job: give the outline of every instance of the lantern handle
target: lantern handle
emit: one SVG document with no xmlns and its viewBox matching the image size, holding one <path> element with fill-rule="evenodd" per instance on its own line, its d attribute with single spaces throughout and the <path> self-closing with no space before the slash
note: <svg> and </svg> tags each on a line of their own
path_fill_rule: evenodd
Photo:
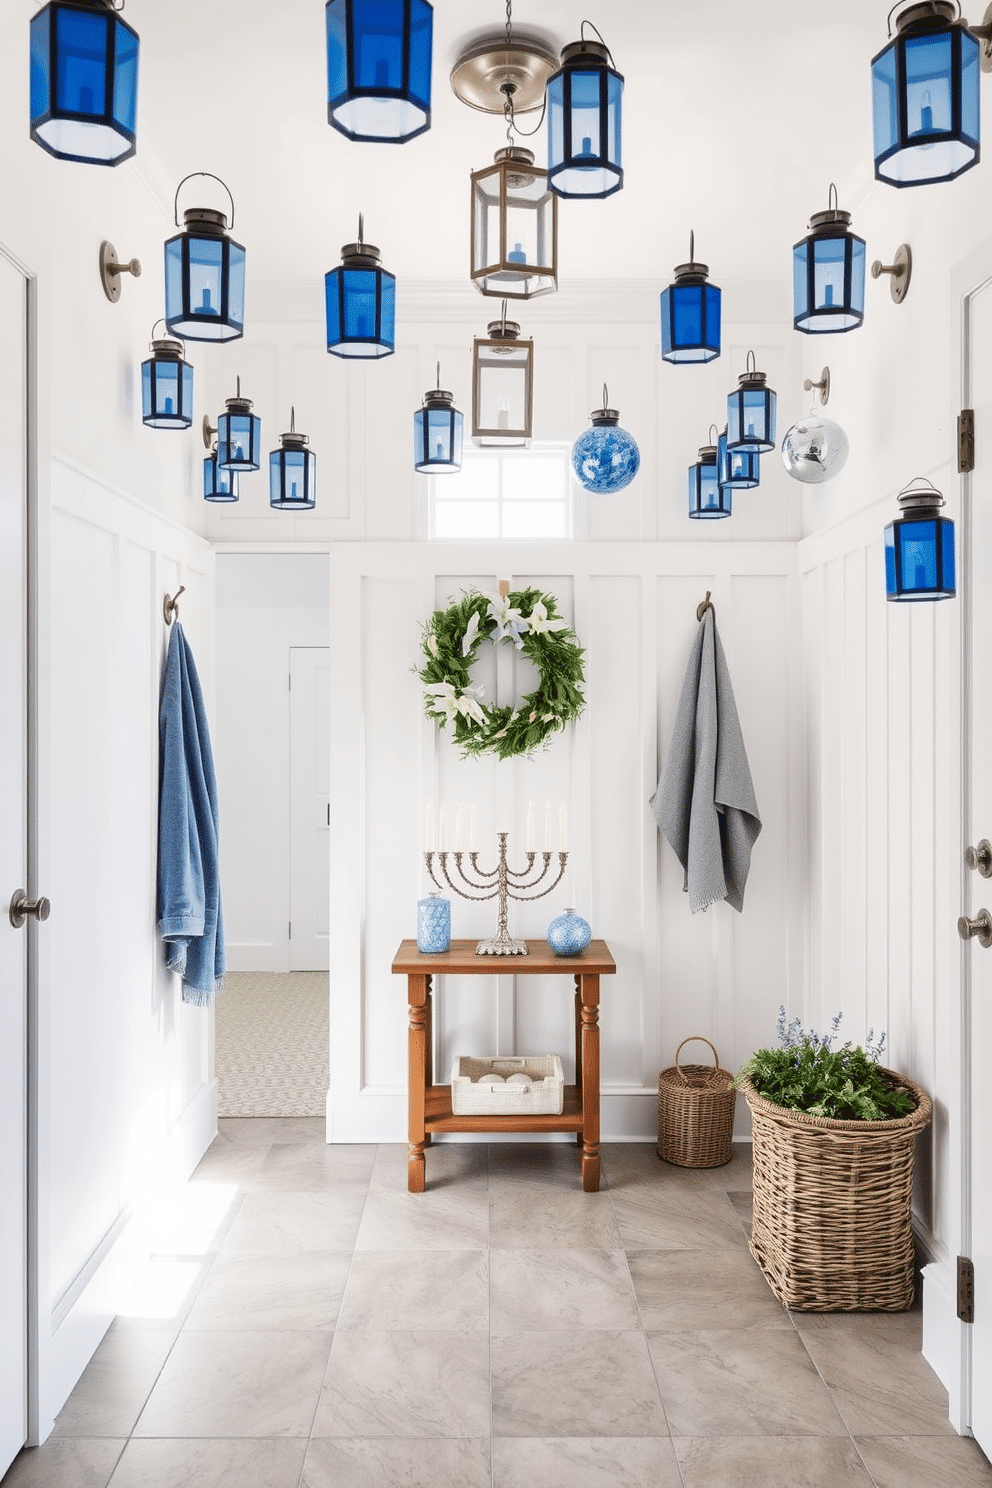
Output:
<svg viewBox="0 0 992 1488">
<path fill-rule="evenodd" d="M 436 387 L 439 392 L 440 390 L 440 364 L 438 359 L 436 366 Z"/>
<path fill-rule="evenodd" d="M 887 18 L 887 33 L 890 39 L 892 35 L 891 22 L 894 12 L 907 4 L 907 0 L 896 0 L 896 3 L 892 5 Z M 960 0 L 956 0 L 958 14 L 957 19 L 961 19 L 963 14 Z M 936 12 L 931 1 L 931 7 L 936 15 Z"/>
<path fill-rule="evenodd" d="M 153 341 L 156 335 L 156 329 L 159 324 L 161 324 L 166 327 L 166 331 L 168 332 L 168 326 L 166 321 L 162 316 L 153 323 L 150 335 Z"/>
<path fill-rule="evenodd" d="M 714 422 L 710 424 L 709 428 L 708 439 L 714 430 L 717 432 L 717 439 L 719 439 L 719 431 L 717 426 Z"/>
<path fill-rule="evenodd" d="M 231 205 L 230 229 L 233 230 L 235 219 L 235 205 L 233 195 L 224 181 L 219 177 L 209 172 L 192 172 L 185 177 L 180 182 L 175 195 L 174 212 L 175 226 L 180 226 L 178 215 L 178 201 L 180 192 L 184 184 L 195 177 L 201 177 L 213 179 L 223 187 L 229 198 Z"/>
<path fill-rule="evenodd" d="M 604 47 L 610 59 L 611 65 L 616 66 L 615 62 L 609 48 L 597 27 L 591 22 L 587 20 L 583 20 L 580 29 L 580 40 L 585 41 L 584 30 L 587 25 L 595 32 L 600 42 Z"/>
<path fill-rule="evenodd" d="M 839 211 L 839 199 L 837 189 L 835 183 L 831 182 L 828 192 L 828 211 Z"/>
<path fill-rule="evenodd" d="M 609 398 L 607 384 L 604 381 L 603 388 L 603 409 L 606 410 L 609 406 Z"/>
<path fill-rule="evenodd" d="M 747 354 L 746 365 L 746 373 L 756 372 L 756 359 L 753 350 L 749 350 Z"/>
</svg>

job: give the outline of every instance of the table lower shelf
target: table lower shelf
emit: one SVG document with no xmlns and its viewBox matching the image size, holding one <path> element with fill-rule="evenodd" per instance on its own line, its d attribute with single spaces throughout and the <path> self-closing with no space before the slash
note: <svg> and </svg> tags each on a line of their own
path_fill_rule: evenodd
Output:
<svg viewBox="0 0 992 1488">
<path fill-rule="evenodd" d="M 451 1112 L 451 1085 L 429 1086 L 425 1093 L 425 1127 L 428 1132 L 564 1132 L 581 1133 L 583 1126 L 582 1087 L 567 1084 L 564 1088 L 564 1108 L 561 1114 L 537 1113 L 514 1115 L 496 1112 L 483 1115 L 456 1115 Z"/>
</svg>

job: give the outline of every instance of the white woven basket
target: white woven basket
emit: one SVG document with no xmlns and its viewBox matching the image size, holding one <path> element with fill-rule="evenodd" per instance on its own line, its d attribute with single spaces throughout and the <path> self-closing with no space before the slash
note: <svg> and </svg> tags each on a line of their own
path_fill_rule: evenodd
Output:
<svg viewBox="0 0 992 1488">
<path fill-rule="evenodd" d="M 529 1056 L 478 1058 L 459 1056 L 454 1063 L 451 1080 L 452 1113 L 456 1115 L 491 1115 L 562 1114 L 564 1099 L 564 1075 L 560 1058 L 553 1054 L 545 1056 Z M 479 1077 L 488 1074 L 510 1075 L 525 1074 L 531 1082 L 528 1086 L 518 1082 L 480 1086 Z"/>
</svg>

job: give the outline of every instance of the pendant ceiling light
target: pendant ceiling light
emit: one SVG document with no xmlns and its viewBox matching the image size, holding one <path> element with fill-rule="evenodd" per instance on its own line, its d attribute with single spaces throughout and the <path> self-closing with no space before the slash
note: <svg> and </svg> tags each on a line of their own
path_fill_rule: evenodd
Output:
<svg viewBox="0 0 992 1488">
<path fill-rule="evenodd" d="M 698 461 L 688 468 L 688 515 L 694 519 L 718 519 L 728 517 L 732 514 L 732 491 L 730 485 L 720 486 L 718 476 L 718 449 L 716 444 L 708 444 L 698 449 Z M 710 435 L 714 433 L 716 427 L 711 424 Z"/>
<path fill-rule="evenodd" d="M 849 450 L 848 437 L 840 425 L 817 413 L 816 392 L 820 392 L 820 405 L 825 407 L 830 395 L 830 368 L 824 368 L 818 381 L 804 380 L 804 390 L 814 392 L 814 403 L 807 417 L 799 421 L 787 431 L 782 441 L 781 452 L 784 465 L 789 475 L 804 484 L 818 484 L 828 481 L 842 470 L 847 461 Z"/>
<path fill-rule="evenodd" d="M 57 158 L 112 167 L 135 155 L 139 43 L 138 34 L 121 18 L 114 0 L 53 0 L 34 16 L 30 25 L 30 134 L 37 144 Z"/>
<path fill-rule="evenodd" d="M 640 463 L 639 449 L 632 436 L 619 426 L 619 412 L 609 407 L 608 388 L 603 384 L 603 407 L 589 414 L 593 424 L 576 439 L 571 452 L 572 467 L 578 481 L 586 490 L 598 494 L 609 495 L 626 488 L 637 474 Z"/>
<path fill-rule="evenodd" d="M 394 353 L 395 323 L 395 277 L 381 267 L 379 249 L 363 241 L 363 216 L 359 214 L 358 241 L 342 246 L 342 264 L 325 275 L 327 352 L 343 358 L 377 359 Z"/>
<path fill-rule="evenodd" d="M 471 279 L 484 295 L 515 299 L 531 298 L 557 289 L 557 196 L 548 189 L 547 172 L 535 166 L 532 151 L 512 144 L 496 152 L 493 165 L 472 174 Z"/>
<path fill-rule="evenodd" d="M 760 483 L 760 452 L 756 449 L 741 448 L 730 450 L 728 446 L 728 432 L 726 427 L 717 442 L 718 483 L 721 488 L 726 487 L 732 490 L 754 488 Z"/>
<path fill-rule="evenodd" d="M 776 393 L 767 386 L 765 373 L 755 370 L 755 359 L 753 351 L 748 351 L 745 373 L 738 377 L 739 388 L 728 395 L 727 406 L 727 445 L 730 452 L 742 451 L 765 452 L 774 450 L 776 442 L 776 418 L 777 400 Z"/>
<path fill-rule="evenodd" d="M 814 214 L 809 221 L 810 235 L 794 246 L 793 270 L 794 292 L 794 328 L 805 333 L 846 332 L 861 326 L 864 310 L 866 244 L 849 230 L 852 214 L 838 209 L 836 187 L 831 182 L 827 210 Z"/>
<path fill-rule="evenodd" d="M 351 140 L 402 144 L 431 128 L 432 6 L 425 0 L 329 0 L 325 7 L 328 89 L 328 122 Z"/>
<path fill-rule="evenodd" d="M 690 231 L 690 261 L 676 267 L 674 282 L 663 291 L 660 298 L 662 359 L 672 363 L 705 363 L 720 356 L 721 290 L 708 282 L 709 266 L 694 261 L 694 232 Z"/>
<path fill-rule="evenodd" d="M 242 397 L 238 376 L 236 396 L 226 400 L 226 412 L 219 416 L 217 428 L 217 458 L 219 466 L 241 473 L 257 470 L 260 464 L 261 436 L 261 419 L 252 413 L 252 400 Z M 207 443 L 208 420 L 204 417 L 204 438 Z"/>
<path fill-rule="evenodd" d="M 506 307 L 504 302 L 502 319 L 489 323 L 487 337 L 474 339 L 473 350 L 472 440 L 479 446 L 526 446 L 532 437 L 533 403 L 533 340 L 520 338 L 520 324 L 506 319 Z"/>
<path fill-rule="evenodd" d="M 414 413 L 414 464 L 416 472 L 441 474 L 458 472 L 462 465 L 464 416 L 454 407 L 453 393 L 440 389 L 440 368 L 437 364 L 437 387 L 425 393 L 422 407 Z"/>
<path fill-rule="evenodd" d="M 971 27 L 961 16 L 960 5 L 943 0 L 914 0 L 896 18 L 896 37 L 873 59 L 871 71 L 875 177 L 899 188 L 952 180 L 978 163 L 980 152 L 980 71 L 992 71 L 992 4 L 987 8 L 982 26 Z"/>
<path fill-rule="evenodd" d="M 280 447 L 269 454 L 270 507 L 280 510 L 307 510 L 315 507 L 316 455 L 307 449 L 308 436 L 295 432 L 295 408 L 291 408 L 290 431 L 280 436 Z"/>
<path fill-rule="evenodd" d="M 923 478 L 917 477 L 897 496 L 902 516 L 884 529 L 887 599 L 894 601 L 937 600 L 955 596 L 954 532 L 953 521 L 939 514 L 945 502 L 942 494 Z"/>
<path fill-rule="evenodd" d="M 225 213 L 211 208 L 192 208 L 184 211 L 184 231 L 165 243 L 165 285 L 166 323 L 169 331 L 187 340 L 222 342 L 242 337 L 244 325 L 245 271 L 246 254 L 243 247 L 228 236 L 228 220 Z M 174 207 L 174 223 L 179 226 L 178 206 L 179 194 L 185 182 L 197 176 L 217 181 L 227 193 L 231 206 L 230 228 L 234 225 L 234 199 L 225 183 L 211 173 L 197 172 L 184 178 L 177 189 Z"/>
<path fill-rule="evenodd" d="M 169 338 L 154 339 L 155 326 L 152 327 L 151 358 L 142 363 L 142 422 L 149 427 L 161 429 L 185 429 L 191 426 L 193 414 L 193 366 L 183 359 L 183 346 L 181 341 Z"/>
<path fill-rule="evenodd" d="M 611 55 L 601 36 L 598 42 L 584 40 L 584 29 L 590 22 L 582 21 L 582 39 L 563 48 L 560 68 L 547 82 L 548 143 L 548 173 L 550 188 L 563 197 L 604 198 L 621 189 L 623 182 L 621 155 L 623 77 L 613 68 Z"/>
<path fill-rule="evenodd" d="M 214 440 L 217 430 L 209 425 L 209 419 L 205 416 L 203 422 L 203 432 L 204 442 L 209 452 L 203 463 L 203 491 L 205 500 L 214 503 L 232 503 L 239 501 L 239 478 L 236 472 L 219 466 L 217 459 L 217 447 Z"/>
</svg>

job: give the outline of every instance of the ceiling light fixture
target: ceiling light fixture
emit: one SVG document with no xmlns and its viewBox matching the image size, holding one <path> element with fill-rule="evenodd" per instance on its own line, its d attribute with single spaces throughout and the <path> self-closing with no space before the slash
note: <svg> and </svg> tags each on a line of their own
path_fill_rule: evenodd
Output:
<svg viewBox="0 0 992 1488">
<path fill-rule="evenodd" d="M 548 189 L 547 172 L 534 166 L 534 154 L 528 149 L 512 144 L 495 152 L 494 165 L 472 173 L 471 280 L 484 295 L 526 300 L 557 289 L 557 196 Z"/>
<path fill-rule="evenodd" d="M 506 319 L 506 304 L 504 300 L 501 319 L 489 323 L 487 337 L 474 339 L 473 351 L 472 440 L 479 446 L 527 446 L 532 436 L 533 410 L 533 340 L 520 338 L 520 324 Z"/>
<path fill-rule="evenodd" d="M 280 436 L 280 447 L 269 454 L 270 508 L 281 510 L 307 510 L 315 507 L 316 457 L 315 452 L 307 450 L 308 436 L 295 431 L 295 406 L 291 411 L 290 431 Z"/>
<path fill-rule="evenodd" d="M 363 242 L 364 222 L 360 213 L 358 224 L 358 241 L 342 246 L 342 264 L 325 275 L 325 295 L 327 352 L 343 358 L 376 359 L 393 354 L 395 347 L 395 277 L 381 267 L 379 248 Z"/>
<path fill-rule="evenodd" d="M 608 496 L 626 488 L 637 474 L 640 464 L 640 454 L 636 442 L 628 432 L 619 426 L 619 411 L 609 407 L 608 389 L 603 384 L 603 406 L 590 414 L 591 426 L 576 439 L 571 452 L 571 464 L 577 480 L 587 491 Z"/>
<path fill-rule="evenodd" d="M 938 600 L 955 596 L 954 528 L 951 519 L 939 515 L 944 499 L 941 493 L 922 477 L 917 477 L 898 494 L 898 501 L 902 515 L 887 527 L 884 533 L 887 599 L 894 601 Z"/>
<path fill-rule="evenodd" d="M 152 327 L 151 358 L 142 363 L 142 422 L 149 427 L 159 429 L 187 429 L 192 424 L 194 375 L 192 365 L 183 359 L 183 345 L 180 340 L 168 338 L 155 339 L 155 326 Z M 160 319 L 155 325 L 164 324 Z"/>
<path fill-rule="evenodd" d="M 623 77 L 612 66 L 613 58 L 596 27 L 583 20 L 579 41 L 562 48 L 560 69 L 547 81 L 548 173 L 550 188 L 563 197 L 604 198 L 623 188 L 623 173 L 621 161 Z M 598 43 L 584 39 L 585 26 L 597 32 Z"/>
<path fill-rule="evenodd" d="M 838 208 L 836 186 L 831 182 L 828 195 L 828 209 L 814 214 L 809 221 L 810 235 L 793 246 L 794 328 L 805 333 L 830 333 L 851 331 L 863 322 L 866 244 L 849 230 L 851 214 Z"/>
<path fill-rule="evenodd" d="M 461 468 L 463 445 L 463 416 L 454 406 L 453 393 L 440 389 L 440 367 L 437 363 L 437 387 L 424 393 L 423 406 L 414 413 L 414 465 L 416 471 L 427 474 L 443 474 L 456 472 Z"/>
<path fill-rule="evenodd" d="M 120 17 L 115 0 L 51 0 L 30 22 L 30 137 L 50 154 L 62 159 L 114 167 L 135 154 L 139 35 Z"/>
<path fill-rule="evenodd" d="M 168 330 L 184 339 L 223 342 L 241 337 L 244 327 L 245 273 L 246 254 L 244 248 L 228 236 L 227 214 L 212 208 L 192 208 L 184 211 L 184 231 L 165 243 L 165 317 Z M 205 171 L 185 176 L 177 189 L 174 206 L 175 225 L 179 227 L 178 198 L 184 184 L 195 176 L 217 181 L 228 195 L 231 207 L 230 227 L 234 229 L 234 198 L 222 179 Z"/>
<path fill-rule="evenodd" d="M 674 271 L 674 282 L 662 292 L 660 300 L 661 326 L 661 354 L 663 359 L 674 364 L 708 362 L 720 356 L 721 290 L 707 283 L 709 271 L 708 265 L 694 261 L 694 231 L 690 231 L 690 261 L 677 266 Z"/>
<path fill-rule="evenodd" d="M 328 88 L 328 122 L 351 140 L 402 144 L 428 130 L 431 122 L 431 81 L 433 8 L 426 0 L 328 0 L 325 10 Z"/>
</svg>

